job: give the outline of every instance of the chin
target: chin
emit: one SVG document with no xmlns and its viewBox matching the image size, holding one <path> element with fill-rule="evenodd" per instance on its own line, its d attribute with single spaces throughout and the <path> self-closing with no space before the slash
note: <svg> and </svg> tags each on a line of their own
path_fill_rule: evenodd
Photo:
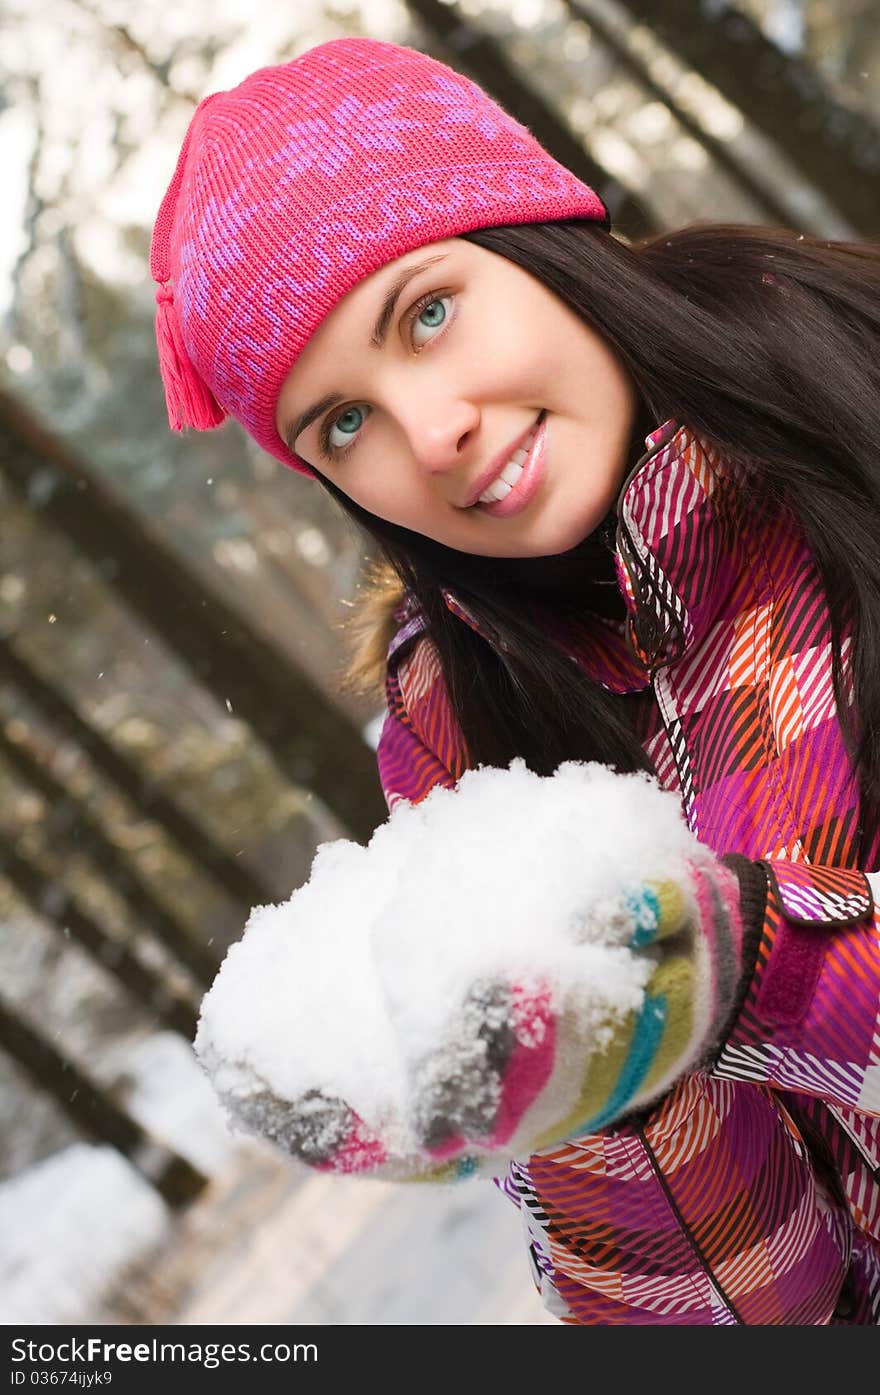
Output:
<svg viewBox="0 0 880 1395">
<path fill-rule="evenodd" d="M 605 516 L 604 512 L 597 521 L 592 519 L 581 526 L 568 522 L 567 526 L 552 529 L 536 530 L 534 534 L 524 539 L 510 555 L 525 557 L 543 557 L 558 556 L 574 550 L 592 532 L 598 527 Z"/>
</svg>

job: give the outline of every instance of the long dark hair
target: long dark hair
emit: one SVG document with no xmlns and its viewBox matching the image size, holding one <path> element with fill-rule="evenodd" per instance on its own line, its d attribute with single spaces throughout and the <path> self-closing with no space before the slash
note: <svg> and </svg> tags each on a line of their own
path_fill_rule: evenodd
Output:
<svg viewBox="0 0 880 1395">
<path fill-rule="evenodd" d="M 785 230 L 744 225 L 696 224 L 628 245 L 592 223 L 577 221 L 491 228 L 466 234 L 467 239 L 513 261 L 543 282 L 605 339 L 630 373 L 642 401 L 632 449 L 644 431 L 671 417 L 714 444 L 768 503 L 796 516 L 815 559 L 829 605 L 835 698 L 861 788 L 863 825 L 876 826 L 880 800 L 880 245 L 829 242 Z M 596 759 L 622 770 L 650 769 L 625 702 L 589 679 L 547 637 L 534 601 L 544 596 L 576 618 L 578 607 L 607 608 L 610 555 L 597 534 L 560 558 L 502 560 L 464 555 L 364 512 L 327 481 L 322 481 L 342 506 L 369 534 L 423 614 L 472 763 L 504 765 L 516 754 L 541 773 L 549 773 L 564 759 Z M 494 640 L 488 643 L 448 611 L 442 590 L 452 590 Z M 842 631 L 853 625 L 853 703 L 846 700 L 841 658 Z"/>
</svg>

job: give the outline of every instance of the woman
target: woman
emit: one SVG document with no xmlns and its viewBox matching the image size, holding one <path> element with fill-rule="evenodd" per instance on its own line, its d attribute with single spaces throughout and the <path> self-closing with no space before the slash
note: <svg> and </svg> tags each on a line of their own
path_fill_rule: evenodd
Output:
<svg viewBox="0 0 880 1395">
<path fill-rule="evenodd" d="M 378 753 L 388 806 L 455 784 L 466 769 L 522 759 L 545 775 L 567 760 L 600 761 L 620 772 L 649 771 L 678 795 L 692 832 L 719 857 L 699 918 L 711 968 L 712 1032 L 665 1062 L 660 1099 L 641 1095 L 623 1068 L 583 1126 L 512 1162 L 503 1189 L 520 1205 L 536 1282 L 552 1312 L 574 1323 L 810 1324 L 880 1322 L 880 1032 L 876 911 L 867 872 L 876 869 L 880 783 L 880 592 L 878 432 L 880 261 L 876 247 L 824 243 L 780 231 L 705 224 L 629 247 L 610 233 L 602 202 L 470 82 L 415 51 L 366 40 L 338 40 L 204 100 L 194 117 L 155 227 L 150 268 L 159 284 L 158 343 L 172 426 L 216 427 L 230 414 L 280 461 L 316 478 L 377 541 L 390 567 L 370 613 L 372 658 L 381 645 L 389 710 Z M 426 1157 L 469 1158 L 465 1100 L 439 1152 L 427 1138 Z M 315 1166 L 354 1167 L 331 1127 L 324 1150 L 299 1150 Z M 723 898 L 736 894 L 726 940 Z"/>
</svg>

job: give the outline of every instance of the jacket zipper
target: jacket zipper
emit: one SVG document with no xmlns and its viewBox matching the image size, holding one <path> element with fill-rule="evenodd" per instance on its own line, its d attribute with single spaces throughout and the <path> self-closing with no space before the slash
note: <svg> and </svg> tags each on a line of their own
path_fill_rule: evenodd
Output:
<svg viewBox="0 0 880 1395">
<path fill-rule="evenodd" d="M 669 1206 L 681 1230 L 692 1250 L 701 1268 L 727 1307 L 737 1324 L 746 1325 L 733 1302 L 713 1273 L 710 1265 L 699 1244 L 686 1223 L 676 1203 L 660 1166 L 642 1128 L 638 1127 L 636 1131 L 649 1159 L 656 1179 L 659 1183 Z"/>
</svg>

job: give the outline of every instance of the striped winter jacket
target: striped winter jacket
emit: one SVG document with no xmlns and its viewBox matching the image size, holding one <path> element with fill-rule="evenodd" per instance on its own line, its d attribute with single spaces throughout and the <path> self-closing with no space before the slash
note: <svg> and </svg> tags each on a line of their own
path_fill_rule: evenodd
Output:
<svg viewBox="0 0 880 1395">
<path fill-rule="evenodd" d="M 876 1324 L 880 1322 L 880 940 L 870 884 L 858 864 L 858 799 L 832 696 L 828 618 L 812 559 L 793 520 L 771 515 L 725 473 L 714 451 L 669 421 L 651 435 L 618 500 L 617 567 L 627 606 L 627 626 L 595 616 L 564 632 L 547 616 L 551 635 L 590 675 L 627 702 L 662 785 L 678 792 L 691 829 L 710 848 L 765 861 L 770 889 L 757 967 L 742 1010 L 711 1071 L 689 1074 L 647 1115 L 513 1162 L 499 1185 L 520 1208 L 534 1281 L 548 1308 L 565 1322 L 587 1324 Z M 437 784 L 452 786 L 469 763 L 430 644 L 413 615 L 397 631 L 389 652 L 386 719 L 377 754 L 386 803 L 421 800 Z M 880 867 L 875 850 L 865 856 L 865 871 Z M 448 598 L 463 623 L 473 623 L 460 605 Z"/>
</svg>

